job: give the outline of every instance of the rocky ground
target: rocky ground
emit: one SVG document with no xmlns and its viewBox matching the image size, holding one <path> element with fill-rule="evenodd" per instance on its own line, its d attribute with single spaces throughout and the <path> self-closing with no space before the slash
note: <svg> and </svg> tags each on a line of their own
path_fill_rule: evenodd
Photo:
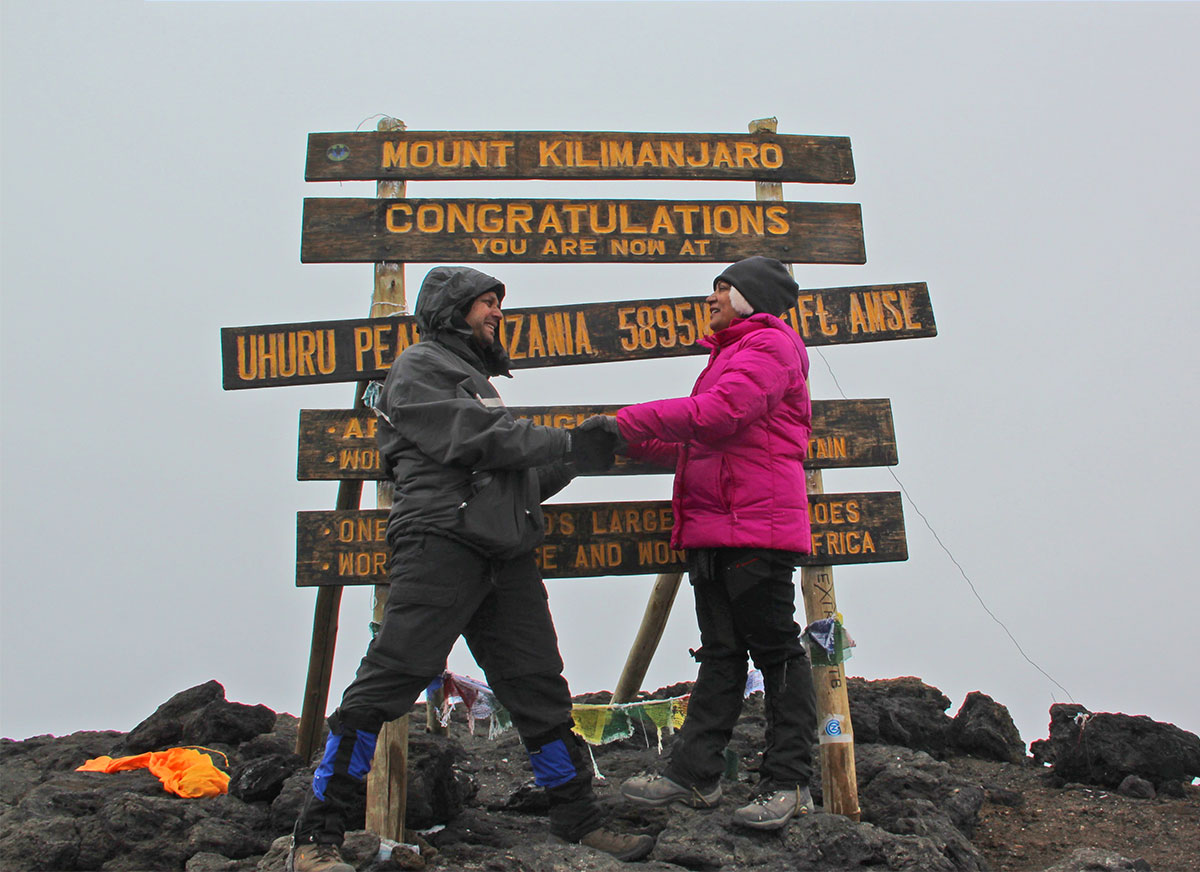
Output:
<svg viewBox="0 0 1200 872">
<path fill-rule="evenodd" d="M 1200 772 L 1200 738 L 1166 723 L 1068 706 L 1053 706 L 1049 737 L 1026 750 L 1005 709 L 982 694 L 972 694 L 952 719 L 947 697 L 916 678 L 849 682 L 862 822 L 820 813 L 795 820 L 779 833 L 758 833 L 733 827 L 728 811 L 750 798 L 763 730 L 761 695 L 749 700 L 730 747 L 738 763 L 719 809 L 634 811 L 621 803 L 617 789 L 623 779 L 658 765 L 657 737 L 643 733 L 593 749 L 602 778 L 597 789 L 616 827 L 655 834 L 658 846 L 641 868 L 649 872 L 908 870 L 1039 872 L 1200 871 L 1200 788 L 1190 784 Z M 190 872 L 282 872 L 286 838 L 313 767 L 294 755 L 295 717 L 227 701 L 221 684 L 213 682 L 179 693 L 129 733 L 91 732 L 0 741 L 0 870 L 186 870 Z M 410 740 L 409 826 L 425 831 L 423 856 L 401 850 L 380 861 L 378 839 L 362 831 L 348 838 L 346 852 L 361 872 L 424 868 L 510 872 L 597 872 L 625 867 L 607 856 L 548 836 L 542 803 L 518 739 L 511 731 L 489 740 L 485 726 L 472 736 L 458 715 L 445 738 L 414 730 Z M 169 794 L 146 770 L 111 774 L 74 772 L 85 760 L 104 754 L 116 756 L 182 745 L 202 745 L 225 753 L 232 778 L 228 796 L 185 800 Z M 653 694 L 664 699 L 687 691 L 681 684 Z M 413 724 L 424 725 L 423 705 L 416 707 Z M 579 698 L 579 702 L 605 702 L 603 693 Z"/>
</svg>

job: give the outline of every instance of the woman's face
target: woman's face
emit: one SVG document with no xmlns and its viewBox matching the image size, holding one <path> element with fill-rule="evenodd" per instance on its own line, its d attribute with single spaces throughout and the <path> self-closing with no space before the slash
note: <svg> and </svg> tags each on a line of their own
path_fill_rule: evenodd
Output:
<svg viewBox="0 0 1200 872">
<path fill-rule="evenodd" d="M 732 307 L 729 297 L 732 286 L 726 281 L 717 281 L 713 292 L 706 300 L 710 314 L 710 329 L 714 332 L 724 329 L 729 326 L 739 317 Z"/>
</svg>

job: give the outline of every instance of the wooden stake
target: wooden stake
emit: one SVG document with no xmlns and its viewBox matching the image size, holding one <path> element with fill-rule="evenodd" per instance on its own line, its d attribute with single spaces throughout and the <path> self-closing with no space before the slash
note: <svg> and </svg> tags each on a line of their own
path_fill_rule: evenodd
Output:
<svg viewBox="0 0 1200 872">
<path fill-rule="evenodd" d="M 367 785 L 366 829 L 382 838 L 404 842 L 406 808 L 409 716 L 405 716 L 384 725 L 380 733 Z M 407 313 L 403 264 L 384 262 L 375 264 L 371 317 L 385 317 Z M 403 199 L 406 195 L 406 183 L 402 181 L 378 181 L 377 197 L 381 199 Z M 372 622 L 376 627 L 382 623 L 387 601 L 388 585 L 377 585 L 374 590 Z M 390 508 L 392 501 L 392 482 L 378 482 L 377 487 L 377 508 Z M 401 120 L 385 117 L 378 122 L 377 129 L 381 131 L 403 131 L 406 127 Z"/>
<path fill-rule="evenodd" d="M 308 761 L 320 746 L 324 730 L 329 688 L 335 651 L 342 589 L 339 585 L 319 589 L 316 597 L 309 665 L 295 752 Z M 403 265 L 395 263 L 376 263 L 370 318 L 386 317 L 405 311 Z M 339 484 L 336 509 L 360 509 L 362 485 L 361 481 L 342 480 Z M 381 198 L 404 198 L 405 182 L 377 182 L 377 196 Z M 404 123 L 396 119 L 384 118 L 376 125 L 379 130 L 393 131 L 406 129 Z M 357 382 L 353 408 L 364 409 L 363 396 L 367 382 Z M 390 507 L 390 483 L 379 483 L 377 506 L 383 506 L 383 487 L 389 488 L 386 505 Z"/>
<path fill-rule="evenodd" d="M 320 746 L 325 726 L 325 715 L 338 628 L 338 622 L 342 591 L 340 586 L 321 587 L 317 593 L 314 615 L 309 664 L 296 744 L 296 753 L 308 762 Z M 343 481 L 339 483 L 336 505 L 338 509 L 356 509 L 360 507 L 362 481 Z M 361 407 L 363 382 L 356 389 L 356 408 Z"/>
<path fill-rule="evenodd" d="M 638 692 L 661 638 L 682 578 L 682 573 L 666 573 L 658 575 L 650 596 L 640 627 L 611 700 L 614 705 L 632 701 Z"/>
<path fill-rule="evenodd" d="M 816 693 L 825 810 L 857 821 L 861 818 L 858 803 L 852 730 L 843 664 L 832 667 L 813 667 L 813 674 Z M 807 623 L 837 614 L 831 566 L 819 567 L 802 567 L 801 572 L 801 588 Z M 756 200 L 783 200 L 782 183 L 756 182 Z M 806 471 L 806 487 L 809 494 L 824 494 L 822 472 L 816 469 Z M 749 125 L 749 133 L 777 132 L 777 118 L 753 120 Z"/>
</svg>

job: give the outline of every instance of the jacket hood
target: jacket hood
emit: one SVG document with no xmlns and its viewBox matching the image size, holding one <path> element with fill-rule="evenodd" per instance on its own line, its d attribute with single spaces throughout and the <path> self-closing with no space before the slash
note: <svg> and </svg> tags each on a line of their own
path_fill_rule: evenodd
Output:
<svg viewBox="0 0 1200 872">
<path fill-rule="evenodd" d="M 472 300 L 489 291 L 495 291 L 502 301 L 505 295 L 505 286 L 498 279 L 468 267 L 436 267 L 428 273 L 423 282 L 416 304 L 415 314 L 422 341 L 429 340 L 442 343 L 490 376 L 499 375 L 510 376 L 508 356 L 498 333 L 490 346 L 484 348 L 477 343 L 465 318 L 466 311 Z"/>
<path fill-rule="evenodd" d="M 495 291 L 502 301 L 505 294 L 505 286 L 498 279 L 468 267 L 435 267 L 426 275 L 419 293 L 415 309 L 418 329 L 421 333 L 431 335 L 447 330 L 469 336 L 470 332 L 464 317 L 466 305 L 487 291 Z"/>
</svg>

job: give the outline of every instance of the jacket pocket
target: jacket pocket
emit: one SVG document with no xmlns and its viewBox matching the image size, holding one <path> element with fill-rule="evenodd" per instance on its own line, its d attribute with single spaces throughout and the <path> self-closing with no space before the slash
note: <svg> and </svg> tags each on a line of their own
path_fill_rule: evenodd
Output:
<svg viewBox="0 0 1200 872">
<path fill-rule="evenodd" d="M 718 494 L 722 508 L 728 513 L 732 513 L 734 505 L 734 495 L 736 491 L 736 484 L 731 464 L 725 455 L 721 455 L 718 480 Z"/>
<path fill-rule="evenodd" d="M 540 529 L 536 521 L 526 509 L 520 480 L 516 476 L 524 476 L 526 472 L 495 471 L 474 473 L 471 484 L 472 493 L 458 508 L 458 532 L 467 540 L 491 557 L 508 559 L 531 550 L 540 542 Z"/>
<path fill-rule="evenodd" d="M 446 563 L 447 556 L 436 554 L 436 541 L 427 536 L 423 536 L 411 544 L 397 548 L 392 555 L 390 576 L 389 601 L 432 606 L 450 606 L 456 602 L 464 573 L 459 568 Z"/>
</svg>

